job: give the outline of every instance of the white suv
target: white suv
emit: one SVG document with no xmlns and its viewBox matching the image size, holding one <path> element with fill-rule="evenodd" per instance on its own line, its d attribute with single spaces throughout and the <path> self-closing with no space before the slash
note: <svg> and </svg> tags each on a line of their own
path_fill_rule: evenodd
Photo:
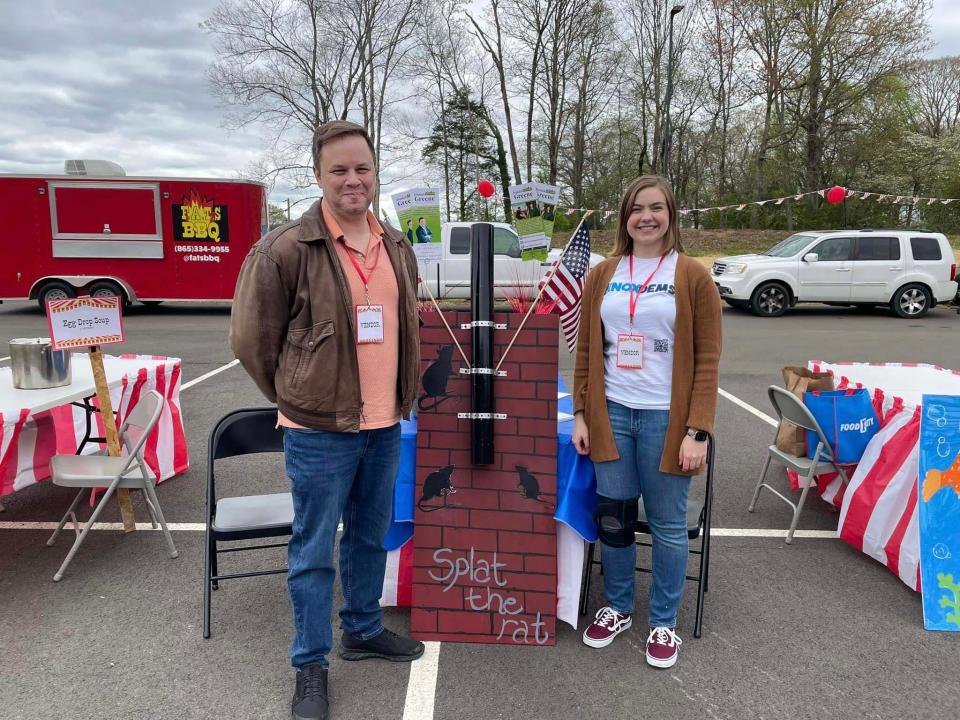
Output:
<svg viewBox="0 0 960 720">
<path fill-rule="evenodd" d="M 957 293 L 956 262 L 952 248 L 944 234 L 901 230 L 812 231 L 792 235 L 764 253 L 719 258 L 712 266 L 711 273 L 723 299 L 734 307 L 750 308 L 757 315 L 772 317 L 780 316 L 798 302 L 819 302 L 833 305 L 858 306 L 888 305 L 896 315 L 906 318 L 922 317 L 936 303 L 951 301 Z"/>
</svg>

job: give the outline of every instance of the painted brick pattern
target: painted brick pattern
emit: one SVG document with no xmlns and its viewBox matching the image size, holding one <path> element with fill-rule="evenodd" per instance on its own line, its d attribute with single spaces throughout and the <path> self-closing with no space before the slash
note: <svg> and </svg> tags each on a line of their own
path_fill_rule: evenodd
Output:
<svg viewBox="0 0 960 720">
<path fill-rule="evenodd" d="M 422 640 L 538 645 L 555 645 L 556 613 L 556 533 L 553 515 L 556 505 L 556 444 L 558 316 L 531 315 L 501 368 L 508 376 L 495 378 L 495 411 L 507 413 L 508 420 L 495 421 L 495 457 L 492 466 L 470 465 L 470 421 L 457 419 L 457 412 L 470 412 L 470 379 L 458 373 L 464 362 L 453 343 L 437 312 L 426 312 L 420 333 L 422 364 L 421 406 L 430 408 L 419 412 L 417 442 L 417 495 L 411 635 Z M 508 329 L 495 331 L 494 361 L 498 363 L 523 316 L 512 313 L 496 313 L 495 322 L 508 324 Z M 445 312 L 445 316 L 467 357 L 471 358 L 471 332 L 458 327 L 470 321 L 470 312 Z M 539 498 L 523 497 L 520 466 L 536 480 Z M 444 469 L 452 465 L 449 477 L 454 492 L 437 496 L 432 491 L 444 478 Z M 444 393 L 436 396 L 446 369 L 445 356 L 451 359 Z"/>
</svg>

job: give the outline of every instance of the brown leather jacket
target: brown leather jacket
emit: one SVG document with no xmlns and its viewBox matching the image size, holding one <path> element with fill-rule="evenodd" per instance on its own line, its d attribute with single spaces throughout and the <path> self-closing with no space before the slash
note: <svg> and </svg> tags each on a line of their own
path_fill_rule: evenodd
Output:
<svg viewBox="0 0 960 720">
<path fill-rule="evenodd" d="M 362 405 L 355 337 L 353 306 L 348 282 L 323 219 L 319 200 L 300 218 L 268 233 L 252 247 L 241 268 L 234 296 L 230 329 L 230 348 L 265 396 L 289 419 L 308 428 L 331 431 L 359 431 Z M 417 264 L 411 248 L 399 231 L 384 225 L 383 244 L 396 274 L 399 293 L 400 338 L 397 389 L 402 416 L 408 418 L 416 391 L 419 368 L 419 327 L 416 294 Z"/>
</svg>

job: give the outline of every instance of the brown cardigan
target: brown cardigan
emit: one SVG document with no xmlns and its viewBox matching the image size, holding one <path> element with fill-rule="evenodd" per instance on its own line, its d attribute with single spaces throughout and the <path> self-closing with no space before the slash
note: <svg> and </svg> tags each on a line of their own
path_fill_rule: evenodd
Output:
<svg viewBox="0 0 960 720">
<path fill-rule="evenodd" d="M 684 475 L 695 475 L 703 472 L 703 467 L 694 471 L 682 471 L 679 462 L 679 450 L 688 426 L 712 433 L 718 393 L 718 369 L 721 350 L 722 325 L 720 296 L 708 272 L 699 262 L 681 253 L 678 258 L 675 279 L 676 316 L 673 355 L 672 388 L 668 427 L 660 468 L 661 472 Z M 606 406 L 604 367 L 604 340 L 600 309 L 605 292 L 621 257 L 615 256 L 606 260 L 589 272 L 584 289 L 574 377 L 574 412 L 583 411 L 589 433 L 590 457 L 595 463 L 619 459 Z"/>
</svg>

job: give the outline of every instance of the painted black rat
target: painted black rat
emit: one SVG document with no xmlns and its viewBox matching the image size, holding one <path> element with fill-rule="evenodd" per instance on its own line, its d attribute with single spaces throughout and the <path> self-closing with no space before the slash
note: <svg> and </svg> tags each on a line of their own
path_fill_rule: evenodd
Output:
<svg viewBox="0 0 960 720">
<path fill-rule="evenodd" d="M 452 475 L 455 469 L 452 464 L 428 474 L 424 481 L 422 495 L 416 506 L 423 512 L 432 512 L 447 507 L 447 496 L 456 492 L 452 482 Z M 424 507 L 423 503 L 438 497 L 442 497 L 444 505 L 436 507 Z"/>
<path fill-rule="evenodd" d="M 555 506 L 549 506 L 540 496 L 540 490 L 539 483 L 535 476 L 529 472 L 525 466 L 516 465 L 515 467 L 518 472 L 519 479 L 518 486 L 521 496 L 527 499 L 535 500 L 542 503 L 549 509 L 555 509 Z"/>
<path fill-rule="evenodd" d="M 447 393 L 447 385 L 449 377 L 453 374 L 452 358 L 453 345 L 439 345 L 437 352 L 438 356 L 436 360 L 427 367 L 422 376 L 422 385 L 425 392 L 417 400 L 418 409 L 422 411 L 434 409 L 444 400 L 450 397 Z"/>
</svg>

